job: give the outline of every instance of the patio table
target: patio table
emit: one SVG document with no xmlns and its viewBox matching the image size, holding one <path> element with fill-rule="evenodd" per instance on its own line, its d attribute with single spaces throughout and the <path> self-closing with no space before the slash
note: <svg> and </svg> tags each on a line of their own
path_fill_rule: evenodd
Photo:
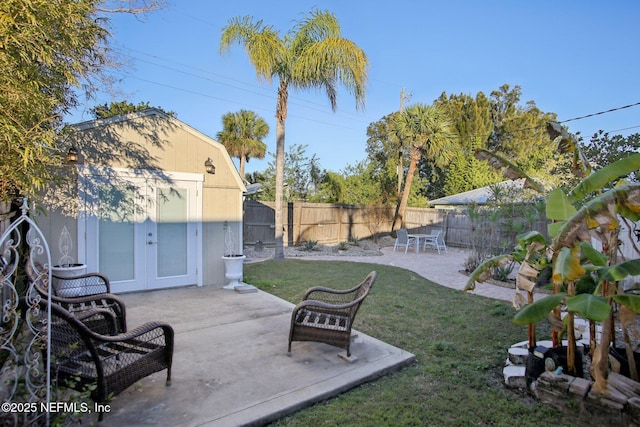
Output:
<svg viewBox="0 0 640 427">
<path fill-rule="evenodd" d="M 421 239 L 431 239 L 433 236 L 430 234 L 408 234 L 409 239 L 410 238 L 414 238 L 415 240 L 416 249 L 416 253 L 419 253 L 419 249 L 421 244 Z"/>
</svg>

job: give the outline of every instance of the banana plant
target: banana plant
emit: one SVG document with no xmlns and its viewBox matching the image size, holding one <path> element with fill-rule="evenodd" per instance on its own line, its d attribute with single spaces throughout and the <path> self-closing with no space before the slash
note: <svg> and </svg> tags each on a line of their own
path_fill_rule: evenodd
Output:
<svg viewBox="0 0 640 427">
<path fill-rule="evenodd" d="M 630 275 L 640 274 L 640 260 L 636 259 L 618 263 L 616 257 L 618 248 L 619 216 L 635 221 L 640 220 L 640 183 L 620 185 L 591 200 L 578 210 L 571 204 L 571 196 L 560 194 L 558 189 L 549 194 L 547 216 L 557 221 L 549 225 L 549 234 L 554 238 L 551 245 L 553 270 L 554 299 L 544 298 L 528 306 L 516 315 L 514 322 L 521 324 L 532 324 L 550 316 L 552 325 L 559 325 L 560 312 L 556 307 L 541 318 L 540 314 L 554 303 L 566 305 L 567 314 L 564 324 L 566 328 L 568 341 L 568 373 L 575 372 L 575 340 L 573 336 L 573 313 L 592 321 L 603 322 L 603 331 L 600 343 L 595 343 L 593 327 L 591 340 L 594 345 L 592 372 L 595 390 L 606 390 L 607 364 L 609 346 L 613 339 L 610 332 L 614 321 L 611 306 L 614 300 L 634 313 L 640 313 L 640 296 L 622 295 L 618 285 L 619 281 Z M 595 295 L 575 295 L 575 282 L 586 275 L 594 275 L 599 279 Z M 602 253 L 595 250 L 590 243 L 594 239 L 602 244 Z M 554 345 L 559 345 L 558 335 L 554 333 Z M 612 168 L 619 168 L 620 164 L 612 164 Z M 633 361 L 633 353 L 627 355 Z M 558 333 L 558 328 L 554 327 L 554 332 Z"/>
<path fill-rule="evenodd" d="M 566 330 L 569 344 L 568 351 L 568 367 L 570 371 L 575 370 L 575 338 L 573 334 L 573 315 L 577 314 L 592 321 L 604 322 L 601 342 L 595 346 L 592 370 L 596 390 L 606 390 L 607 363 L 613 318 L 611 306 L 615 300 L 630 313 L 640 313 L 640 297 L 621 294 L 617 283 L 628 275 L 640 274 L 640 261 L 634 260 L 618 263 L 616 258 L 618 246 L 619 216 L 636 222 L 640 217 L 640 184 L 624 184 L 610 189 L 585 203 L 585 199 L 616 183 L 619 179 L 640 168 L 640 153 L 631 155 L 591 174 L 588 165 L 580 166 L 584 159 L 579 153 L 574 156 L 576 170 L 589 175 L 567 194 L 558 189 L 551 191 L 547 197 L 546 214 L 551 223 L 548 228 L 551 244 L 540 238 L 537 242 L 528 241 L 526 235 L 519 236 L 519 244 L 514 253 L 493 258 L 482 264 L 472 273 L 464 290 L 475 289 L 475 283 L 486 280 L 488 270 L 499 263 L 521 258 L 514 304 L 516 308 L 527 303 L 513 318 L 516 323 L 529 326 L 529 348 L 535 347 L 534 324 L 544 319 L 549 319 L 552 325 L 554 346 L 561 344 L 561 334 Z M 533 302 L 533 291 L 535 283 L 540 283 L 549 267 L 546 263 L 552 264 L 551 282 L 554 288 L 554 294 Z M 575 284 L 586 276 L 598 278 L 598 287 L 594 295 L 584 294 L 576 295 Z M 559 131 L 557 127 L 550 129 L 550 135 L 559 139 L 559 151 L 578 150 L 577 145 L 570 135 Z M 589 243 L 594 239 L 602 244 L 602 252 L 595 250 Z M 560 307 L 566 307 L 567 315 L 564 321 L 560 319 Z M 527 299 L 517 295 L 522 288 L 528 292 Z M 495 162 L 505 167 L 505 162 Z M 591 327 L 593 343 L 595 335 Z"/>
<path fill-rule="evenodd" d="M 515 293 L 512 303 L 515 309 L 519 310 L 534 302 L 534 293 L 541 271 L 548 269 L 548 259 L 546 254 L 549 243 L 543 235 L 536 231 L 532 231 L 517 236 L 518 243 L 511 254 L 499 255 L 488 259 L 478 266 L 471 274 L 465 286 L 464 291 L 471 291 L 475 289 L 475 284 L 484 282 L 491 278 L 491 272 L 494 268 L 507 266 L 514 261 L 519 262 L 520 266 L 516 275 Z M 534 321 L 528 324 L 528 347 L 533 349 L 536 345 L 535 328 Z"/>
</svg>

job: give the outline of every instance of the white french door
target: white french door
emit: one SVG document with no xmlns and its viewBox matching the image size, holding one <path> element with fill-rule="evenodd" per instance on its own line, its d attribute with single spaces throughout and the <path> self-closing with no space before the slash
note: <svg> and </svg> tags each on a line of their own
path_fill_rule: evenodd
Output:
<svg viewBox="0 0 640 427">
<path fill-rule="evenodd" d="M 151 197 L 155 202 L 151 208 L 145 224 L 146 251 L 145 249 L 147 288 L 156 288 L 197 284 L 197 270 L 196 262 L 199 252 L 196 248 L 196 242 L 198 235 L 198 226 L 190 213 L 195 211 L 197 188 L 195 182 L 181 182 L 178 187 L 157 186 L 148 188 Z"/>
<path fill-rule="evenodd" d="M 120 174 L 117 180 L 93 179 L 93 201 L 85 222 L 87 233 L 87 264 L 90 270 L 100 272 L 109 277 L 113 293 L 190 285 L 202 285 L 202 280 L 198 273 L 201 269 L 201 192 L 202 182 L 201 175 L 191 174 L 182 174 L 167 181 Z"/>
</svg>

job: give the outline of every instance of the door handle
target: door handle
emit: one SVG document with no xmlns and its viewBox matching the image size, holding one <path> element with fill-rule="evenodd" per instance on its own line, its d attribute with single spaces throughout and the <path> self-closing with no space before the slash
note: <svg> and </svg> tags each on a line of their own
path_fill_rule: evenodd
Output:
<svg viewBox="0 0 640 427">
<path fill-rule="evenodd" d="M 156 244 L 159 242 L 155 241 L 152 241 L 150 240 L 146 243 L 148 243 L 148 245 Z"/>
</svg>

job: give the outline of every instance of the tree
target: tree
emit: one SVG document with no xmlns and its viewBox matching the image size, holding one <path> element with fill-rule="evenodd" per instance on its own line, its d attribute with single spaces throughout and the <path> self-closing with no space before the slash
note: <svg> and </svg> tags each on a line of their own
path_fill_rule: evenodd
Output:
<svg viewBox="0 0 640 427">
<path fill-rule="evenodd" d="M 154 107 L 150 106 L 149 102 L 140 102 L 136 105 L 130 102 L 124 100 L 122 101 L 115 101 L 96 106 L 91 109 L 91 112 L 96 119 L 103 119 L 119 115 L 142 111 L 153 108 L 163 112 L 171 117 L 176 117 L 176 113 L 172 111 L 166 111 L 161 107 Z"/>
<path fill-rule="evenodd" d="M 543 113 L 533 101 L 528 101 L 523 108 L 519 103 L 521 96 L 521 87 L 516 85 L 512 90 L 506 83 L 497 90 L 492 92 L 490 97 L 492 113 L 493 131 L 489 138 L 487 149 L 512 160 L 514 164 L 528 174 L 544 182 L 549 186 L 554 186 L 568 178 L 567 174 L 551 172 L 562 159 L 558 154 L 557 146 L 553 142 L 546 131 L 547 123 L 556 121 L 556 113 Z"/>
<path fill-rule="evenodd" d="M 374 205 L 385 204 L 385 200 L 382 198 L 383 193 L 381 189 L 385 184 L 385 182 L 377 179 L 376 172 L 370 163 L 364 162 L 360 162 L 355 165 L 346 167 L 343 171 L 343 184 L 340 198 L 336 201 L 340 203 L 364 205 Z M 392 176 L 386 182 L 389 187 L 393 188 L 395 183 Z M 395 200 L 395 192 L 390 196 Z"/>
<path fill-rule="evenodd" d="M 423 156 L 433 160 L 437 166 L 442 166 L 449 163 L 457 146 L 456 138 L 451 129 L 452 125 L 445 112 L 440 107 L 417 104 L 408 108 L 397 116 L 394 122 L 394 132 L 400 140 L 408 145 L 410 152 L 410 161 L 401 198 L 392 229 L 399 228 L 404 222 L 404 214 L 406 209 L 417 164 Z"/>
<path fill-rule="evenodd" d="M 279 259 L 284 258 L 284 235 L 282 212 L 284 180 L 285 126 L 289 88 L 300 89 L 324 89 L 334 112 L 337 104 L 337 84 L 341 83 L 355 98 L 357 107 L 364 107 L 365 87 L 368 64 L 368 60 L 363 50 L 351 41 L 342 37 L 339 23 L 330 11 L 313 10 L 297 23 L 292 30 L 283 39 L 272 26 L 264 25 L 261 20 L 256 21 L 250 16 L 233 18 L 223 29 L 220 44 L 220 52 L 227 51 L 233 43 L 238 43 L 244 46 L 259 78 L 269 81 L 275 76 L 279 81 L 276 110 L 275 237 L 276 246 L 275 258 Z"/>
<path fill-rule="evenodd" d="M 84 77 L 94 72 L 106 59 L 104 45 L 109 33 L 93 20 L 92 2 L 88 1 L 54 3 L 11 0 L 3 2 L 0 11 L 0 71 L 0 103 L 2 110 L 0 117 L 0 142 L 3 154 L 0 163 L 0 192 L 3 202 L 19 195 L 33 196 L 49 182 L 56 179 L 56 167 L 62 161 L 57 148 L 57 131 L 61 125 L 61 116 L 77 102 L 72 90 Z"/>
<path fill-rule="evenodd" d="M 435 173 L 439 179 L 442 175 L 443 195 L 449 195 L 471 190 L 501 181 L 498 174 L 487 164 L 475 158 L 474 153 L 479 148 L 486 148 L 488 139 L 493 129 L 490 100 L 480 91 L 475 98 L 464 94 L 447 96 L 444 91 L 435 103 L 441 105 L 448 113 L 449 117 L 456 117 L 453 128 L 458 137 L 461 149 L 456 152 L 452 161 L 446 168 L 446 173 L 438 168 Z"/>
<path fill-rule="evenodd" d="M 106 28 L 108 21 L 104 13 L 115 12 L 142 13 L 161 7 L 160 1 L 153 0 L 141 3 L 120 1 L 100 2 L 93 0 L 61 1 L 51 2 L 31 0 L 4 0 L 0 6 L 0 102 L 2 109 L 0 116 L 0 180 L 0 201 L 6 202 L 19 195 L 35 196 L 50 183 L 64 178 L 57 174 L 58 168 L 63 162 L 63 154 L 68 148 L 64 141 L 62 116 L 79 103 L 76 88 L 86 89 L 90 94 L 107 79 L 105 70 L 116 63 L 108 48 L 109 33 Z"/>
<path fill-rule="evenodd" d="M 323 181 L 326 171 L 322 171 L 320 167 L 319 160 L 314 153 L 310 158 L 306 153 L 307 145 L 302 145 L 292 144 L 285 154 L 285 167 L 283 181 L 286 188 L 284 196 L 287 201 L 298 200 L 308 200 L 314 197 L 318 190 L 319 185 Z M 275 200 L 275 188 L 276 166 L 274 161 L 270 161 L 264 173 L 262 200 Z"/>
<path fill-rule="evenodd" d="M 392 131 L 394 119 L 400 112 L 394 112 L 383 117 L 378 121 L 370 124 L 367 128 L 367 146 L 366 150 L 369 163 L 368 168 L 370 169 L 369 174 L 376 181 L 381 184 L 379 186 L 380 194 L 379 201 L 386 203 L 393 201 L 395 203 L 400 198 L 402 177 L 402 165 L 408 163 L 408 156 L 406 151 L 397 137 Z M 400 182 L 397 187 L 393 181 L 394 179 Z"/>
<path fill-rule="evenodd" d="M 592 136 L 589 144 L 582 144 L 582 151 L 591 164 L 597 169 L 603 168 L 634 153 L 640 152 L 640 134 L 636 133 L 625 137 L 621 135 L 611 135 L 601 130 Z M 636 171 L 628 177 L 634 181 L 638 181 L 638 176 Z"/>
<path fill-rule="evenodd" d="M 269 127 L 265 120 L 260 117 L 254 112 L 242 109 L 238 112 L 225 114 L 222 118 L 223 130 L 217 133 L 217 138 L 225 147 L 231 156 L 238 158 L 240 162 L 239 169 L 240 174 L 243 180 L 245 180 L 244 172 L 246 163 L 252 158 L 263 159 L 266 153 L 267 146 L 262 140 L 269 134 Z"/>
</svg>

